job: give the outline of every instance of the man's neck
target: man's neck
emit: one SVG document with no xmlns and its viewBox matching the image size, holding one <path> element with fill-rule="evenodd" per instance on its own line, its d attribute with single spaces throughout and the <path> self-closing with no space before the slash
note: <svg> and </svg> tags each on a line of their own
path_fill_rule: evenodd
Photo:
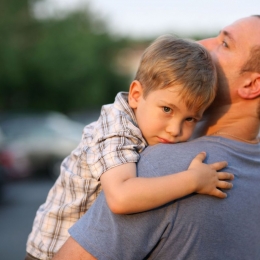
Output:
<svg viewBox="0 0 260 260">
<path fill-rule="evenodd" d="M 242 106 L 240 104 L 234 104 L 231 106 L 224 106 L 216 108 L 208 109 L 205 113 L 203 118 L 200 123 L 199 123 L 193 136 L 193 138 L 199 137 L 205 135 L 222 135 L 218 133 L 222 133 L 223 137 L 231 139 L 244 140 L 244 141 L 253 142 L 257 141 L 257 137 L 259 133 L 259 119 L 256 110 L 255 114 L 249 109 L 255 109 L 246 104 L 246 106 Z M 246 107 L 246 110 L 242 108 Z"/>
</svg>

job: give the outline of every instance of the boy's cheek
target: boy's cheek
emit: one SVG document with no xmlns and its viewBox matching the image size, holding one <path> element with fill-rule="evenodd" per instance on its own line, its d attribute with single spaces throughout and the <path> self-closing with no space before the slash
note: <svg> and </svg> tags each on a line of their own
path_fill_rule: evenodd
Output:
<svg viewBox="0 0 260 260">
<path fill-rule="evenodd" d="M 195 124 L 194 127 L 193 127 L 188 130 L 187 131 L 185 135 L 185 140 L 186 138 L 185 142 L 186 141 L 191 138 L 191 135 L 192 137 L 194 130 L 195 132 Z"/>
</svg>

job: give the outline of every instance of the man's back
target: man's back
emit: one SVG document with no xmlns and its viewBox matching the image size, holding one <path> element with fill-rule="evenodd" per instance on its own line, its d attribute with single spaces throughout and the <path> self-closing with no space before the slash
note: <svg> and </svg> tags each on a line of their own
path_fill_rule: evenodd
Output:
<svg viewBox="0 0 260 260">
<path fill-rule="evenodd" d="M 196 154 L 202 151 L 207 152 L 207 164 L 227 159 L 229 166 L 224 170 L 235 174 L 234 187 L 228 192 L 228 197 L 223 200 L 213 197 L 195 194 L 148 212 L 124 216 L 116 215 L 105 209 L 107 207 L 103 194 L 99 196 L 98 200 L 84 217 L 81 224 L 77 223 L 71 230 L 71 236 L 77 241 L 89 252 L 99 259 L 164 259 L 207 260 L 212 259 L 245 260 L 260 259 L 260 144 L 253 145 L 213 136 L 201 138 L 184 144 L 152 146 L 145 150 L 138 164 L 138 177 L 151 177 L 165 175 L 186 170 L 190 162 Z M 84 237 L 77 235 L 82 229 L 83 224 L 86 228 Z M 102 223 L 102 226 L 93 224 L 95 222 Z M 93 245 L 96 236 L 97 244 Z"/>
<path fill-rule="evenodd" d="M 205 150 L 208 156 L 206 162 L 211 163 L 223 160 L 227 160 L 229 165 L 225 171 L 232 172 L 235 176 L 233 183 L 234 187 L 228 192 L 228 198 L 221 200 L 216 198 L 203 195 L 197 195 L 182 199 L 177 202 L 172 204 L 172 223 L 167 228 L 172 230 L 169 235 L 156 258 L 161 259 L 170 259 L 170 254 L 176 259 L 260 259 L 260 150 L 259 145 L 252 145 L 233 141 L 219 137 L 205 137 L 195 141 L 181 145 L 179 149 L 177 146 L 172 147 L 168 146 L 163 148 L 163 155 L 159 149 L 152 149 L 147 151 L 139 165 L 140 175 L 145 176 L 148 168 L 142 165 L 149 163 L 154 172 L 169 173 L 173 170 L 177 172 L 185 169 L 185 167 L 196 153 Z"/>
</svg>

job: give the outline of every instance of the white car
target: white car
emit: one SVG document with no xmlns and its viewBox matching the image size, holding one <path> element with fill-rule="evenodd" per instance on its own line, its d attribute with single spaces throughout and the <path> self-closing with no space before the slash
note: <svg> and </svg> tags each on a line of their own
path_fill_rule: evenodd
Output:
<svg viewBox="0 0 260 260">
<path fill-rule="evenodd" d="M 62 114 L 54 112 L 46 112 L 48 113 L 20 114 L 10 114 L 0 118 L 0 129 L 1 134 L 0 139 L 0 167 L 7 178 L 12 179 L 22 178 L 37 174 L 47 174 L 53 178 L 58 177 L 60 165 L 63 159 L 70 154 L 73 149 L 79 144 L 84 125 L 70 119 L 66 116 Z"/>
</svg>

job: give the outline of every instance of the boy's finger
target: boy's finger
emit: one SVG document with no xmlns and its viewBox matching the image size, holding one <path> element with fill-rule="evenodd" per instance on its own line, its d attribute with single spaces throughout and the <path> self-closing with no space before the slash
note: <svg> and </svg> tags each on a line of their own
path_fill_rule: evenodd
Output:
<svg viewBox="0 0 260 260">
<path fill-rule="evenodd" d="M 231 189 L 233 186 L 233 184 L 229 182 L 223 181 L 219 181 L 217 187 L 221 189 Z"/>
<path fill-rule="evenodd" d="M 217 171 L 222 169 L 228 165 L 229 164 L 225 161 L 220 161 L 222 162 L 218 162 L 211 164 L 210 165 L 211 168 Z"/>
<path fill-rule="evenodd" d="M 223 199 L 227 197 L 227 194 L 218 189 L 215 189 L 212 195 L 216 197 L 221 198 Z"/>
<path fill-rule="evenodd" d="M 195 156 L 194 159 L 197 159 L 202 162 L 205 160 L 206 156 L 206 152 L 201 152 Z"/>
<path fill-rule="evenodd" d="M 221 180 L 233 180 L 234 178 L 234 174 L 226 172 L 218 172 L 218 179 Z"/>
</svg>

